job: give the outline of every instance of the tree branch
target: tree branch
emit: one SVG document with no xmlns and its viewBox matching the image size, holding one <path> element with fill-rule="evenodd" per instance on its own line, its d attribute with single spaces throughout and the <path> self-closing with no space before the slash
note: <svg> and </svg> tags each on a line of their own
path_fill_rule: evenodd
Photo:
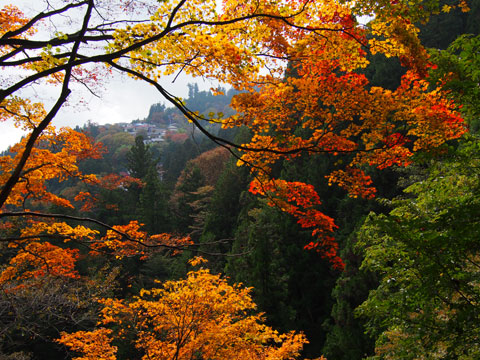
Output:
<svg viewBox="0 0 480 360">
<path fill-rule="evenodd" d="M 29 29 L 39 21 L 46 18 L 50 17 L 54 15 L 60 14 L 70 9 L 82 6 L 88 3 L 88 0 L 83 1 L 78 3 L 69 4 L 62 8 L 51 11 L 46 13 L 42 12 L 37 15 L 33 18 L 25 25 L 15 30 L 7 32 L 0 38 L 0 45 L 4 39 L 8 39 L 21 34 Z"/>
<path fill-rule="evenodd" d="M 13 188 L 18 181 L 36 141 L 51 122 L 67 99 L 71 91 L 68 87 L 74 65 L 75 60 L 82 38 L 80 35 L 72 49 L 70 58 L 65 68 L 65 75 L 61 92 L 58 99 L 55 104 L 49 112 L 36 128 L 32 132 L 25 146 L 25 148 L 19 161 L 14 170 L 1 190 L 0 195 L 0 208 L 4 205 Z M 94 6 L 93 0 L 88 0 L 88 5 L 84 20 L 80 34 L 84 34 L 88 27 L 88 23 L 90 19 L 92 10 Z"/>
</svg>

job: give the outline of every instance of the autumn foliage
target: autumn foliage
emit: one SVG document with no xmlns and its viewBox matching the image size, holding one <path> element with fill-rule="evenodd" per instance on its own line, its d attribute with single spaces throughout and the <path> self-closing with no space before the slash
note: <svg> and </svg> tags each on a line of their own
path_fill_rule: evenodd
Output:
<svg viewBox="0 0 480 360">
<path fill-rule="evenodd" d="M 76 267 L 82 246 L 84 256 L 107 255 L 114 259 L 136 256 L 143 259 L 162 248 L 176 253 L 193 244 L 190 238 L 168 234 L 147 234 L 137 220 L 121 224 L 105 224 L 95 219 L 66 215 L 69 210 L 89 211 L 95 207 L 96 197 L 86 188 L 121 189 L 132 183 L 142 185 L 140 179 L 107 175 L 102 177 L 80 171 L 79 161 L 99 158 L 104 150 L 86 135 L 68 128 L 56 129 L 51 124 L 61 108 L 67 105 L 79 85 L 94 93 L 103 79 L 116 70 L 154 86 L 166 101 L 176 106 L 202 133 L 238 157 L 238 165 L 249 167 L 253 178 L 249 192 L 266 197 L 269 204 L 295 217 L 301 227 L 312 231 L 312 241 L 304 247 L 316 250 L 337 269 L 344 268 L 333 233 L 337 228 L 333 219 L 322 212 L 322 201 L 312 184 L 278 178 L 274 167 L 305 155 L 330 154 L 337 166 L 324 180 L 328 185 L 341 187 L 352 197 L 373 198 L 376 191 L 368 170 L 408 166 L 417 152 L 434 150 L 467 132 L 456 106 L 444 91 L 427 83 L 429 57 L 419 40 L 415 21 L 428 19 L 430 13 L 439 10 L 438 0 L 383 1 L 284 0 L 238 1 L 192 0 L 148 2 L 86 0 L 46 5 L 47 10 L 29 18 L 13 4 L 0 9 L 0 60 L 2 89 L 0 93 L 0 121 L 9 121 L 29 134 L 0 158 L 0 241 L 8 249 L 0 272 L 0 291 L 13 292 L 48 276 L 76 279 L 80 276 Z M 61 342 L 83 355 L 77 359 L 115 359 L 118 343 L 127 338 L 144 359 L 236 358 L 255 359 L 290 359 L 296 357 L 306 340 L 302 334 L 279 334 L 262 323 L 263 315 L 250 315 L 255 308 L 248 289 L 230 285 L 220 277 L 201 270 L 189 273 L 186 280 L 165 282 L 159 289 L 145 290 L 133 300 L 104 299 L 101 319 L 96 330 L 63 335 Z M 229 117 L 206 118 L 188 108 L 157 81 L 165 76 L 184 74 L 228 84 L 241 92 L 230 103 L 236 114 Z M 371 85 L 362 73 L 369 62 L 369 53 L 398 58 L 406 70 L 400 86 L 393 91 Z M 222 128 L 247 127 L 253 137 L 241 145 L 210 133 L 203 124 L 208 121 L 222 124 Z M 62 182 L 73 178 L 86 185 L 73 199 L 49 191 L 48 181 Z M 24 89 L 31 88 L 39 94 L 52 85 L 57 91 L 57 97 L 47 103 L 31 101 Z M 367 25 L 358 24 L 356 18 L 366 15 L 375 18 Z M 186 135 L 171 135 L 174 142 Z M 64 18 L 73 18 L 72 23 L 62 23 Z M 42 31 L 42 37 L 33 36 L 38 29 Z M 463 1 L 454 6 L 467 7 Z"/>
<path fill-rule="evenodd" d="M 312 64 L 298 65 L 299 77 L 291 77 L 277 84 L 267 84 L 260 91 L 242 94 L 234 100 L 235 108 L 245 116 L 235 116 L 226 120 L 226 126 L 245 124 L 254 131 L 254 135 L 239 163 L 249 165 L 257 176 L 250 190 L 277 199 L 270 202 L 298 218 L 301 227 L 314 227 L 313 234 L 319 238 L 310 248 L 319 246 L 324 255 L 330 258 L 336 267 L 342 267 L 330 234 L 336 226 L 312 206 L 320 204 L 320 200 L 309 185 L 270 179 L 271 168 L 281 160 L 293 159 L 301 153 L 329 153 L 338 157 L 350 153 L 354 154 L 351 160 L 327 176 L 328 184 L 341 186 L 353 197 L 372 198 L 376 193 L 369 175 L 364 171 L 370 167 L 382 169 L 393 166 L 407 166 L 416 151 L 435 149 L 448 140 L 461 136 L 467 130 L 452 101 L 447 100 L 439 89 L 429 90 L 427 82 L 411 71 L 404 76 L 400 87 L 395 92 L 376 87 L 368 88 L 368 82 L 365 76 L 343 71 L 322 60 L 312 69 Z"/>
<path fill-rule="evenodd" d="M 338 268 L 342 267 L 332 235 L 335 228 L 333 220 L 321 213 L 321 201 L 309 185 L 272 178 L 272 166 L 281 161 L 289 161 L 302 154 L 328 153 L 337 156 L 354 155 L 326 177 L 328 184 L 341 186 L 353 197 L 373 198 L 375 190 L 367 171 L 370 166 L 382 169 L 392 166 L 407 166 L 415 152 L 436 148 L 446 141 L 460 136 L 466 130 L 454 106 L 440 89 L 429 88 L 425 78 L 429 66 L 428 55 L 419 42 L 414 21 L 426 19 L 439 5 L 433 0 L 417 8 L 410 2 L 373 2 L 339 3 L 332 1 L 263 1 L 259 3 L 224 1 L 220 9 L 215 1 L 194 0 L 146 5 L 119 4 L 118 8 L 105 8 L 104 4 L 89 0 L 58 8 L 58 13 L 83 10 L 83 23 L 75 35 L 52 34 L 51 40 L 39 42 L 30 38 L 42 19 L 54 18 L 55 11 L 44 13 L 29 21 L 14 5 L 2 9 L 2 67 L 21 67 L 30 71 L 15 83 L 10 82 L 1 97 L 0 118 L 13 120 L 19 126 L 32 131 L 31 135 L 13 149 L 17 157 L 3 157 L 1 175 L 5 185 L 0 196 L 1 204 L 20 206 L 25 199 L 50 202 L 60 206 L 72 207 L 70 202 L 46 191 L 42 182 L 52 177 L 61 181 L 68 175 L 92 182 L 99 180 L 87 174 L 79 174 L 75 166 L 77 158 L 98 156 L 100 150 L 81 135 L 65 129 L 57 134 L 49 124 L 71 92 L 70 83 L 77 82 L 94 87 L 99 74 L 115 69 L 155 86 L 164 98 L 178 107 L 203 132 L 220 145 L 241 150 L 240 164 L 250 166 L 255 177 L 251 189 L 270 198 L 270 203 L 295 216 L 302 227 L 311 228 L 316 239 L 306 247 L 317 249 Z M 221 122 L 223 127 L 247 126 L 254 134 L 248 144 L 235 144 L 208 133 L 201 124 L 202 116 L 192 112 L 157 82 L 161 76 L 182 73 L 228 83 L 243 92 L 233 99 L 232 106 L 237 112 L 235 116 L 209 120 Z M 371 86 L 359 71 L 368 65 L 367 53 L 397 57 L 408 70 L 399 88 L 393 91 Z M 57 102 L 50 110 L 17 95 L 18 90 L 41 79 L 62 89 Z M 107 23 L 110 15 L 133 12 L 151 14 L 147 22 L 123 21 Z M 367 26 L 358 25 L 354 17 L 373 14 L 377 17 Z M 56 152 L 42 148 L 44 141 L 63 149 Z M 36 56 L 21 56 L 19 49 L 33 52 Z M 89 41 L 91 56 L 83 45 Z M 86 194 L 76 200 L 89 200 Z M 97 18 L 95 12 L 102 13 L 103 17 Z"/>
<path fill-rule="evenodd" d="M 116 359 L 117 347 L 131 347 L 137 350 L 142 359 L 179 360 L 197 358 L 220 359 L 267 359 L 276 360 L 296 358 L 307 340 L 303 334 L 280 334 L 264 324 L 263 314 L 255 314 L 255 305 L 250 295 L 251 289 L 237 285 L 229 285 L 226 280 L 203 269 L 189 272 L 185 280 L 164 282 L 161 287 L 148 290 L 142 290 L 139 297 L 131 301 L 108 299 L 101 300 L 103 307 L 97 329 L 89 332 L 82 331 L 71 334 L 63 333 L 60 342 L 83 356 L 73 359 Z M 198 263 L 201 259 L 196 258 L 191 262 Z"/>
<path fill-rule="evenodd" d="M 251 173 L 250 193 L 265 197 L 267 204 L 293 216 L 301 229 L 308 229 L 312 236 L 304 248 L 315 250 L 338 271 L 344 267 L 334 235 L 338 228 L 333 218 L 322 212 L 323 200 L 311 184 L 281 177 L 277 169 L 284 163 L 310 156 L 327 155 L 335 165 L 323 180 L 326 185 L 340 187 L 352 198 L 372 199 L 377 193 L 369 170 L 409 166 L 418 152 L 433 152 L 468 131 L 449 94 L 428 82 L 428 72 L 433 66 L 419 39 L 416 23 L 441 10 L 438 0 L 351 1 L 279 0 L 242 1 L 230 0 L 127 1 L 81 0 L 77 1 L 45 1 L 45 9 L 27 17 L 18 6 L 8 5 L 0 9 L 0 120 L 24 130 L 27 135 L 0 158 L 0 242 L 3 260 L 0 269 L 0 291 L 5 299 L 33 298 L 44 287 L 58 280 L 67 295 L 59 300 L 49 292 L 43 294 L 48 303 L 78 303 L 66 309 L 67 319 L 74 319 L 76 308 L 85 308 L 85 300 L 71 295 L 86 292 L 99 301 L 100 317 L 95 327 L 90 321 L 90 330 L 63 332 L 58 342 L 78 355 L 77 359 L 116 359 L 123 352 L 144 359 L 298 359 L 306 338 L 301 332 L 281 334 L 264 324 L 265 317 L 257 312 L 249 289 L 202 269 L 189 272 L 184 280 L 166 281 L 129 299 L 118 299 L 95 286 L 107 283 L 86 278 L 78 263 L 84 258 L 104 257 L 118 262 L 130 257 L 142 262 L 162 250 L 174 254 L 195 245 L 189 236 L 147 233 L 139 220 L 110 224 L 86 216 L 97 210 L 99 190 L 120 193 L 134 184 L 138 189 L 145 185 L 140 178 L 111 174 L 95 175 L 81 170 L 80 161 L 100 158 L 106 149 L 83 133 L 67 128 L 56 129 L 51 123 L 62 108 L 84 102 L 74 95 L 80 87 L 96 94 L 111 74 L 117 71 L 154 86 L 163 99 L 178 108 L 199 131 L 220 146 L 193 161 L 209 187 L 202 190 L 210 193 L 227 156 L 236 155 L 238 166 L 247 166 Z M 236 115 L 206 117 L 187 108 L 184 102 L 161 85 L 160 78 L 184 74 L 226 84 L 239 91 L 230 104 Z M 405 70 L 400 86 L 391 90 L 371 85 L 364 73 L 372 54 L 398 58 Z M 251 137 L 240 144 L 209 132 L 208 122 L 220 124 L 223 129 L 246 127 Z M 78 184 L 76 194 L 57 194 L 49 185 L 73 180 Z M 56 90 L 54 99 L 32 99 L 49 88 Z M 468 8 L 464 0 L 444 6 L 443 11 Z M 185 141 L 187 134 L 167 134 L 171 141 Z M 356 21 L 365 15 L 372 20 L 364 26 Z M 109 211 L 116 205 L 106 204 Z"/>
</svg>

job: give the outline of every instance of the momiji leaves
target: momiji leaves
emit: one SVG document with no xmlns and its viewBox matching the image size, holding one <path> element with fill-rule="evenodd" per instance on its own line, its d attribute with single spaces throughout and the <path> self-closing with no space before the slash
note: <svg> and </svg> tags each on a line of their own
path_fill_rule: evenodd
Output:
<svg viewBox="0 0 480 360">
<path fill-rule="evenodd" d="M 76 357 L 77 360 L 97 359 L 102 360 L 115 360 L 116 358 L 117 347 L 112 345 L 110 337 L 112 330 L 103 328 L 100 328 L 92 332 L 82 331 L 72 334 L 62 333 L 62 338 L 58 341 L 75 351 L 81 351 L 86 356 L 82 357 Z"/>
<path fill-rule="evenodd" d="M 26 209 L 30 206 L 52 204 L 67 208 L 83 205 L 83 210 L 93 209 L 93 198 L 83 194 L 74 201 L 47 191 L 46 180 L 64 181 L 73 176 L 90 185 L 102 185 L 106 188 L 120 189 L 139 179 L 106 176 L 101 179 L 79 171 L 78 161 L 87 158 L 99 158 L 103 150 L 84 135 L 69 129 L 56 130 L 49 124 L 72 92 L 71 82 L 77 82 L 90 88 L 100 82 L 100 75 L 114 69 L 153 85 L 165 99 L 177 106 L 201 131 L 219 144 L 242 151 L 238 164 L 250 166 L 257 179 L 251 187 L 252 191 L 270 196 L 270 203 L 295 216 L 302 227 L 312 228 L 326 257 L 336 259 L 336 246 L 331 236 L 335 227 L 333 220 L 320 212 L 320 200 L 312 187 L 303 183 L 272 178 L 272 170 L 280 161 L 289 161 L 302 155 L 326 153 L 341 157 L 342 165 L 327 176 L 330 182 L 342 186 L 353 196 L 374 197 L 375 190 L 367 173 L 370 166 L 382 169 L 392 166 L 407 166 L 415 152 L 435 149 L 448 140 L 458 138 L 466 129 L 454 105 L 442 90 L 430 88 L 424 78 L 430 65 L 428 56 L 418 40 L 416 23 L 441 9 L 438 0 L 418 1 L 414 0 L 337 2 L 332 0 L 300 1 L 263 0 L 258 2 L 199 0 L 188 0 L 179 2 L 163 1 L 147 5 L 136 2 L 115 2 L 104 8 L 91 1 L 69 3 L 40 14 L 29 20 L 14 6 L 4 7 L 1 12 L 0 66 L 21 71 L 21 76 L 8 78 L 0 100 L 0 120 L 11 120 L 31 134 L 11 149 L 13 157 L 5 156 L 0 161 L 1 205 Z M 223 127 L 246 126 L 253 132 L 248 144 L 235 144 L 212 134 L 202 127 L 200 114 L 187 110 L 180 99 L 172 95 L 156 81 L 162 76 L 182 73 L 229 84 L 242 92 L 233 99 L 232 106 L 237 112 L 234 116 L 211 120 L 221 123 Z M 358 73 L 368 65 L 367 51 L 397 57 L 408 70 L 399 88 L 393 91 L 370 86 L 365 76 Z M 137 245 L 170 243 L 171 239 L 161 235 L 155 238 L 142 232 L 133 221 L 124 228 L 115 228 L 95 244 L 105 243 L 105 250 L 120 256 L 130 256 L 139 250 Z M 40 84 L 61 85 L 60 95 L 50 108 L 20 96 L 20 90 L 28 86 L 35 88 Z M 49 24 L 42 39 L 32 38 L 32 33 L 41 21 Z M 375 18 L 366 26 L 360 26 L 355 19 L 363 14 Z M 72 18 L 70 25 L 57 24 L 57 18 Z M 132 13 L 146 21 L 129 20 Z M 459 1 L 458 7 L 466 9 L 465 1 Z M 187 243 L 188 239 L 176 239 L 172 242 Z M 344 154 L 352 154 L 347 161 Z"/>
<path fill-rule="evenodd" d="M 34 279 L 42 277 L 46 275 L 66 277 L 71 278 L 75 278 L 80 277 L 75 269 L 75 263 L 78 257 L 78 250 L 64 249 L 46 242 L 31 242 L 23 247 L 22 246 L 16 256 L 11 259 L 8 266 L 0 273 L 0 285 L 5 286 L 11 282 L 15 282 L 33 278 Z"/>
<path fill-rule="evenodd" d="M 326 234 L 333 232 L 332 223 L 318 210 L 311 206 L 320 204 L 318 197 L 312 195 L 314 191 L 305 184 L 300 187 L 294 182 L 288 184 L 279 180 L 270 180 L 269 175 L 274 164 L 283 159 L 289 160 L 300 154 L 330 153 L 336 156 L 348 153 L 356 154 L 346 164 L 326 176 L 330 185 L 335 184 L 345 189 L 351 197 L 374 198 L 376 190 L 370 178 L 365 171 L 371 166 L 381 169 L 394 166 L 408 166 L 414 153 L 418 151 L 435 149 L 448 140 L 458 138 L 467 130 L 455 106 L 440 89 L 430 89 L 427 82 L 412 70 L 406 73 L 399 88 L 393 91 L 375 87 L 368 89 L 368 82 L 363 75 L 340 72 L 336 63 L 321 60 L 316 67 L 309 61 L 305 67 L 298 65 L 299 77 L 291 77 L 280 83 L 271 83 L 261 86 L 258 92 L 244 93 L 235 97 L 232 103 L 243 115 L 225 120 L 224 127 L 247 125 L 255 133 L 242 156 L 239 165 L 249 164 L 258 178 L 250 186 L 251 192 L 272 197 L 270 204 L 295 216 L 303 227 L 315 227 L 315 235 Z M 329 236 L 328 254 L 334 254 L 334 240 Z M 307 130 L 296 136 L 300 127 Z M 299 199 L 308 199 L 306 204 Z"/>
<path fill-rule="evenodd" d="M 97 241 L 91 244 L 92 254 L 98 253 L 98 251 L 102 251 L 113 254 L 118 259 L 125 257 L 137 256 L 146 257 L 151 254 L 160 249 L 168 248 L 172 248 L 175 253 L 185 247 L 192 244 L 191 240 L 188 236 L 181 237 L 166 233 L 150 235 L 140 229 L 142 225 L 137 221 L 132 221 L 126 225 L 117 225 L 112 227 L 112 230 L 107 230 L 107 234 Z"/>
<path fill-rule="evenodd" d="M 22 11 L 17 7 L 13 5 L 5 5 L 0 11 L 0 35 L 2 36 L 6 33 L 16 30 L 22 26 L 28 23 L 29 19 L 25 17 Z M 29 33 L 30 34 L 35 30 L 31 29 Z"/>
<path fill-rule="evenodd" d="M 339 186 L 347 190 L 348 194 L 352 197 L 374 198 L 376 190 L 372 185 L 372 181 L 370 176 L 366 175 L 362 170 L 356 168 L 348 167 L 344 170 L 340 169 L 333 172 L 327 176 L 329 184 L 330 185 L 335 183 Z"/>
<path fill-rule="evenodd" d="M 57 341 L 84 355 L 75 359 L 97 358 L 104 359 L 115 359 L 115 348 L 112 344 L 115 340 L 123 342 L 124 346 L 134 347 L 144 353 L 143 359 L 151 358 L 168 360 L 173 358 L 186 359 L 197 357 L 212 359 L 229 359 L 233 358 L 285 360 L 296 358 L 302 347 L 307 341 L 304 335 L 294 333 L 280 334 L 264 324 L 262 314 L 255 314 L 256 306 L 250 295 L 251 289 L 243 287 L 239 284 L 229 285 L 226 280 L 203 269 L 189 272 L 186 279 L 182 280 L 164 282 L 161 287 L 148 290 L 141 290 L 139 296 L 130 301 L 111 299 L 100 300 L 103 307 L 97 329 L 89 332 L 80 331 L 72 334 L 62 333 L 62 337 Z"/>
<path fill-rule="evenodd" d="M 21 174 L 21 181 L 17 182 L 6 201 L 7 204 L 18 206 L 29 199 L 44 203 L 52 203 L 64 207 L 72 207 L 70 201 L 48 191 L 46 187 L 46 181 L 54 179 L 61 182 L 68 178 L 75 177 L 89 184 L 95 184 L 99 181 L 95 175 L 81 173 L 78 167 L 78 163 L 81 159 L 90 158 L 99 158 L 104 150 L 98 144 L 93 144 L 90 138 L 84 134 L 65 127 L 58 132 L 52 127 L 41 136 L 42 146 L 33 148 Z M 7 155 L 0 158 L 0 181 L 6 182 L 22 155 L 27 139 L 25 138 L 9 150 L 14 156 Z"/>
<path fill-rule="evenodd" d="M 85 203 L 84 204 L 80 210 L 80 211 L 84 211 L 87 212 L 91 210 L 95 207 L 95 203 L 96 199 L 93 195 L 88 192 L 85 192 L 81 191 L 75 196 L 74 200 L 78 202 L 82 201 Z"/>
<path fill-rule="evenodd" d="M 321 204 L 320 199 L 313 186 L 300 182 L 289 182 L 278 179 L 272 179 L 268 181 L 261 181 L 257 179 L 251 182 L 249 190 L 255 194 L 266 195 L 269 199 L 269 205 L 277 207 L 283 211 L 292 215 L 296 218 L 299 225 L 304 228 L 313 228 L 312 234 L 317 240 L 306 246 L 306 248 L 311 249 L 315 248 L 326 258 L 331 262 L 335 269 L 343 269 L 343 263 L 337 254 L 338 246 L 331 235 L 337 227 L 331 217 L 327 216 L 316 208 Z"/>
</svg>

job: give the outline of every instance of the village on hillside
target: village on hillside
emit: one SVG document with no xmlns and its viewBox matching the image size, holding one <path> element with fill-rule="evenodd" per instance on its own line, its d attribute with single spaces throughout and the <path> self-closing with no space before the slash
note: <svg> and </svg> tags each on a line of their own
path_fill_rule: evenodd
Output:
<svg viewBox="0 0 480 360">
<path fill-rule="evenodd" d="M 179 132 L 179 128 L 175 123 L 171 124 L 166 127 L 157 124 L 141 123 L 123 123 L 119 125 L 124 129 L 122 130 L 126 132 L 135 136 L 142 135 L 146 144 L 159 143 L 163 142 L 169 137 Z"/>
</svg>

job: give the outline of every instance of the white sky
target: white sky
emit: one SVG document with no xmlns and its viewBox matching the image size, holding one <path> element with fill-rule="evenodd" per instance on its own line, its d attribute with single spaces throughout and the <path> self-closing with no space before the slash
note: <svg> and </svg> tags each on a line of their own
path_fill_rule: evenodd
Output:
<svg viewBox="0 0 480 360">
<path fill-rule="evenodd" d="M 73 127 L 84 124 L 89 120 L 95 123 L 102 124 L 124 122 L 129 122 L 133 120 L 146 118 L 149 112 L 150 106 L 155 103 L 161 102 L 168 106 L 155 88 L 143 82 L 134 80 L 125 76 L 116 76 L 115 78 L 107 80 L 99 98 L 83 89 L 82 94 L 83 105 L 78 103 L 78 96 L 72 93 L 71 98 L 74 106 L 64 106 L 53 121 L 53 125 L 57 127 Z M 200 90 L 207 90 L 217 85 L 192 78 L 179 76 L 173 84 L 169 78 L 159 82 L 169 91 L 180 97 L 186 98 L 188 94 L 188 83 L 197 83 Z M 22 135 L 22 131 L 16 128 L 12 122 L 0 122 L 0 151 L 6 150 L 10 146 L 19 141 Z"/>
<path fill-rule="evenodd" d="M 165 103 L 156 89 L 146 83 L 126 77 L 117 76 L 106 83 L 104 89 L 98 98 L 86 91 L 82 91 L 83 104 L 76 106 L 66 106 L 62 108 L 52 123 L 58 127 L 66 126 L 73 127 L 84 124 L 89 120 L 96 123 L 102 124 L 122 122 L 126 122 L 147 117 L 151 105 L 160 102 Z M 172 84 L 170 79 L 160 82 L 169 91 L 180 97 L 187 97 L 188 91 L 187 84 L 195 82 L 199 85 L 200 90 L 206 90 L 215 85 L 189 78 L 180 77 Z M 23 133 L 10 122 L 0 122 L 0 152 L 17 142 Z M 71 98 L 75 101 L 74 96 Z"/>
</svg>

